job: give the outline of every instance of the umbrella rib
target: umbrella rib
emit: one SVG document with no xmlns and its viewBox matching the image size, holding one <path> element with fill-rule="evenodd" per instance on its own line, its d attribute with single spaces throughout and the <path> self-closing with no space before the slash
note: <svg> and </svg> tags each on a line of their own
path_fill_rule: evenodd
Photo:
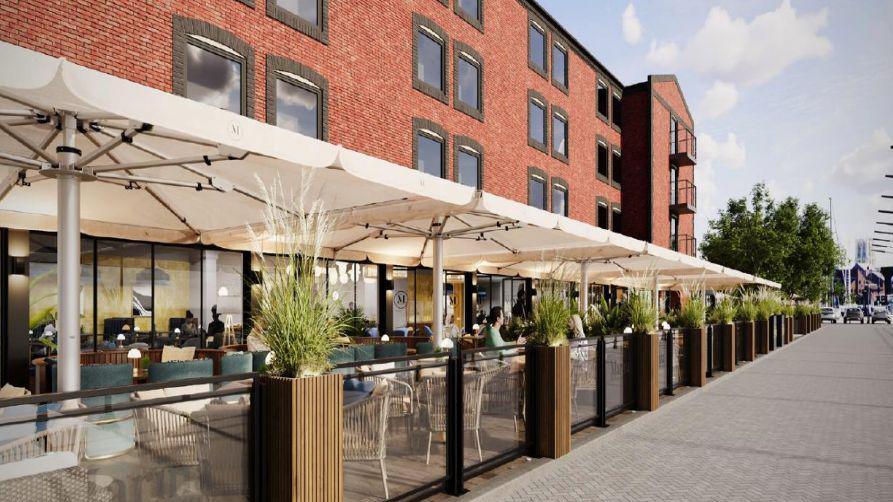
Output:
<svg viewBox="0 0 893 502">
<path fill-rule="evenodd" d="M 94 166 L 91 171 L 98 173 L 131 169 L 141 169 L 158 167 L 173 166 L 192 163 L 208 163 L 230 159 L 227 155 L 216 154 L 212 155 L 206 155 L 175 158 L 160 158 L 155 160 L 107 165 Z"/>
<path fill-rule="evenodd" d="M 48 154 L 37 144 L 20 134 L 4 123 L 0 121 L 0 129 L 12 138 L 30 150 L 35 154 L 43 158 L 55 166 L 58 161 Z"/>
<path fill-rule="evenodd" d="M 519 251 L 508 246 L 503 243 L 499 240 L 491 236 L 488 236 L 487 239 L 495 243 L 501 247 L 514 254 L 518 254 Z M 471 227 L 471 225 L 458 216 L 453 217 L 461 223 L 467 226 L 467 227 Z"/>
<path fill-rule="evenodd" d="M 24 107 L 31 108 L 35 110 L 39 110 L 43 115 L 50 115 L 50 111 L 42 108 L 35 103 L 30 102 L 23 98 L 7 93 L 0 91 L 0 96 L 11 101 L 18 103 Z M 4 112 L 10 112 L 10 110 L 4 110 Z"/>
<path fill-rule="evenodd" d="M 369 233 L 359 238 L 345 244 L 341 246 L 332 248 L 335 253 L 339 252 L 349 247 L 368 239 L 377 233 L 380 233 L 381 231 L 376 229 L 376 230 Z"/>
<path fill-rule="evenodd" d="M 151 187 L 146 186 L 145 189 L 158 203 L 168 211 L 193 233 L 199 236 L 199 233 L 193 226 L 189 224 L 186 218 L 180 214 L 159 194 Z M 115 154 L 110 151 L 105 152 L 113 162 L 120 163 L 120 159 Z M 99 142 L 91 133 L 85 133 L 85 135 L 94 145 L 99 146 Z M 109 183 L 113 182 L 109 180 L 100 180 Z M 125 170 L 125 173 L 131 174 L 130 170 Z"/>
<path fill-rule="evenodd" d="M 150 131 L 143 132 L 143 134 L 150 136 L 190 143 L 201 146 L 212 147 L 216 148 L 218 146 L 212 143 L 206 142 L 200 140 L 174 134 L 152 130 Z M 101 123 L 100 125 L 104 128 L 109 128 L 124 131 L 127 128 L 112 124 Z"/>
</svg>

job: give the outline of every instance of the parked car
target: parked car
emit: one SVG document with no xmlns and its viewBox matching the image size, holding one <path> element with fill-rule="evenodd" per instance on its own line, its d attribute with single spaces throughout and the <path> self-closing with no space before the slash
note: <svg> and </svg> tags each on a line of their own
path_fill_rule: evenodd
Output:
<svg viewBox="0 0 893 502">
<path fill-rule="evenodd" d="M 835 324 L 842 319 L 841 313 L 838 308 L 830 307 L 823 307 L 821 310 L 821 314 L 822 322 L 828 321 Z"/>
<path fill-rule="evenodd" d="M 851 321 L 857 321 L 864 324 L 864 315 L 862 309 L 858 307 L 853 307 L 847 309 L 844 319 L 844 323 L 847 323 Z"/>
<path fill-rule="evenodd" d="M 886 308 L 875 308 L 873 313 L 871 317 L 871 323 L 873 324 L 878 321 L 885 322 L 889 324 L 893 323 L 893 313 Z"/>
</svg>

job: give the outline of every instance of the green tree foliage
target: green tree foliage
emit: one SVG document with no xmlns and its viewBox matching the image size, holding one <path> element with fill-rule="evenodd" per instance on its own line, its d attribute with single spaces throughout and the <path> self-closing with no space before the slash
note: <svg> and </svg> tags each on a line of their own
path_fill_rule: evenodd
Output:
<svg viewBox="0 0 893 502">
<path fill-rule="evenodd" d="M 828 214 L 814 203 L 802 207 L 797 199 L 790 197 L 779 203 L 772 198 L 764 184 L 754 185 L 749 198 L 730 199 L 716 219 L 711 220 L 700 248 L 702 255 L 707 260 L 781 283 L 784 291 L 817 301 L 828 292 L 829 277 L 842 259 L 842 251 L 836 244 L 827 223 Z"/>
</svg>

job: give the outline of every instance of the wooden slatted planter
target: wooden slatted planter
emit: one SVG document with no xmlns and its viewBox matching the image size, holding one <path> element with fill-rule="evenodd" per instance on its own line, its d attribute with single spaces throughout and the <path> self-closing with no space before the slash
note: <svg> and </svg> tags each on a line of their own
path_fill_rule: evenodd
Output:
<svg viewBox="0 0 893 502">
<path fill-rule="evenodd" d="M 720 357 L 722 371 L 730 372 L 734 370 L 736 365 L 736 349 L 737 345 L 735 324 L 720 324 L 714 326 L 714 336 L 719 336 L 722 342 L 722 353 Z"/>
<path fill-rule="evenodd" d="M 796 317 L 796 325 L 797 323 L 796 329 L 798 334 L 804 335 L 808 333 L 807 326 L 807 316 L 800 315 Z"/>
<path fill-rule="evenodd" d="M 683 330 L 688 347 L 689 363 L 689 385 L 699 387 L 706 385 L 707 355 L 707 330 L 705 326 L 697 329 L 687 329 Z"/>
<path fill-rule="evenodd" d="M 744 339 L 744 353 L 742 356 L 742 360 L 747 361 L 753 361 L 756 355 L 755 348 L 755 323 L 752 321 L 747 321 L 742 323 L 742 329 L 738 336 L 742 336 Z"/>
<path fill-rule="evenodd" d="M 786 335 L 788 338 L 788 343 L 792 342 L 794 338 L 794 319 L 790 316 L 786 316 L 785 320 L 786 322 Z"/>
<path fill-rule="evenodd" d="M 653 411 L 659 407 L 659 356 L 660 336 L 656 334 L 638 334 L 634 336 L 636 396 L 635 402 L 637 410 Z M 667 362 L 672 365 L 672 360 Z"/>
<path fill-rule="evenodd" d="M 755 335 L 754 333 L 756 348 L 756 354 L 767 354 L 769 350 L 769 320 L 754 320 L 755 330 Z"/>
<path fill-rule="evenodd" d="M 571 447 L 570 352 L 569 346 L 550 347 L 544 346 L 529 346 L 527 354 L 531 402 L 528 409 L 533 411 L 531 428 L 533 453 L 537 457 L 558 458 L 570 452 Z"/>
<path fill-rule="evenodd" d="M 343 454 L 342 447 L 343 415 L 343 391 L 342 374 L 333 374 L 297 379 L 274 377 L 260 377 L 256 380 L 261 409 L 261 467 L 264 478 L 259 491 L 261 500 L 278 501 L 343 501 Z"/>
</svg>

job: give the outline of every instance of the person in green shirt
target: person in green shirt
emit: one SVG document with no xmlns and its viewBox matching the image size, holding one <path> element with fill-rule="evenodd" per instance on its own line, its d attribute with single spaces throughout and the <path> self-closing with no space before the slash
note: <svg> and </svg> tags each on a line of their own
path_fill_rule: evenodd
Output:
<svg viewBox="0 0 893 502">
<path fill-rule="evenodd" d="M 504 322 L 504 316 L 502 307 L 494 306 L 491 309 L 488 319 L 489 322 L 483 331 L 486 347 L 499 347 L 509 344 L 501 337 L 500 329 Z"/>
</svg>

